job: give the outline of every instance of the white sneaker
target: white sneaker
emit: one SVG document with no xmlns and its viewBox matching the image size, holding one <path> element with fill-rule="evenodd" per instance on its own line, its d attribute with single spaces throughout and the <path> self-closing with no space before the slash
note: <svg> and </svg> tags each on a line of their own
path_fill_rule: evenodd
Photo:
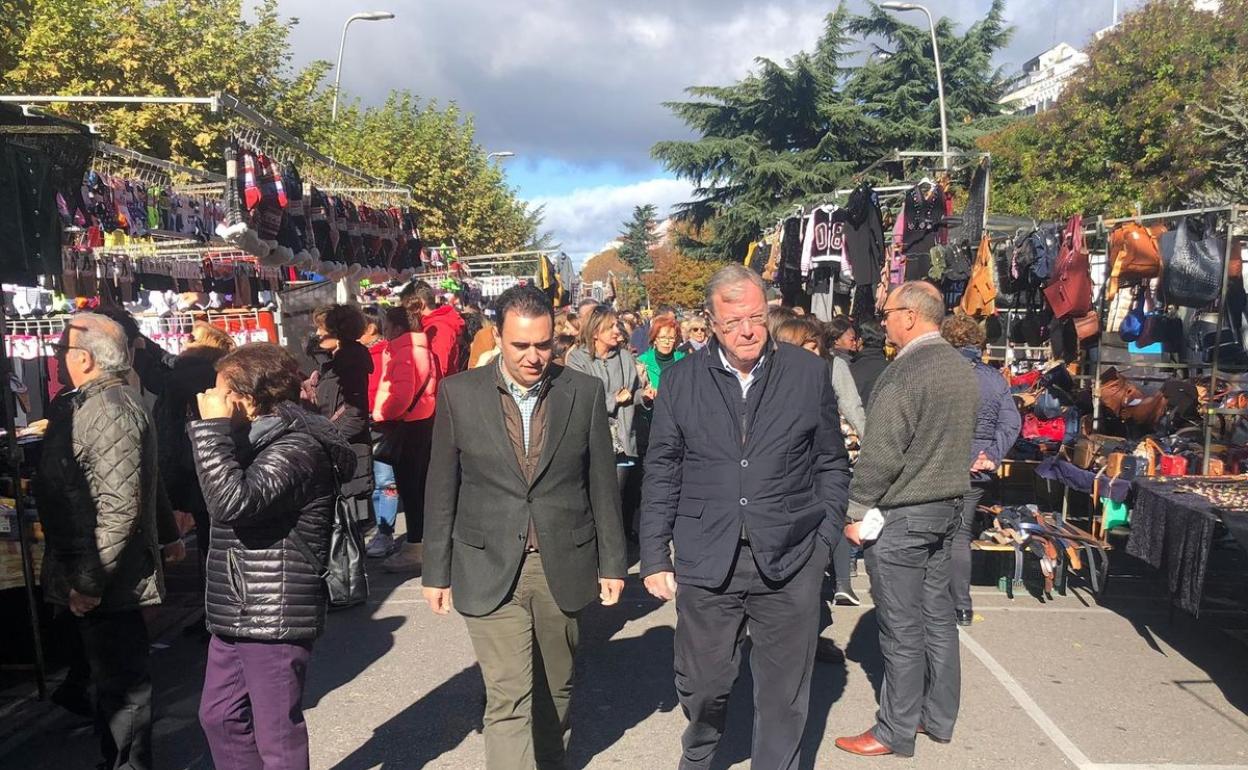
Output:
<svg viewBox="0 0 1248 770">
<path fill-rule="evenodd" d="M 411 543 L 404 540 L 399 548 L 391 556 L 381 563 L 380 567 L 383 571 L 391 573 L 399 573 L 416 572 L 420 570 L 423 562 L 423 543 Z"/>
<path fill-rule="evenodd" d="M 383 532 L 378 530 L 369 541 L 366 547 L 366 556 L 370 558 L 383 558 L 388 556 L 395 552 L 397 545 L 392 534 Z"/>
</svg>

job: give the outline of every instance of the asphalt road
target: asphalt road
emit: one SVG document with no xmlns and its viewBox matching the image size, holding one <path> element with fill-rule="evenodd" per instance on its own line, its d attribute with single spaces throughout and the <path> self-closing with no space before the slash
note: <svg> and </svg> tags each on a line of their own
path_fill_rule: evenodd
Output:
<svg viewBox="0 0 1248 770">
<path fill-rule="evenodd" d="M 859 732 L 871 725 L 882 666 L 865 576 L 856 581 L 865 606 L 836 608 L 834 625 L 827 631 L 849 654 L 846 666 L 816 665 L 805 767 L 893 765 L 940 768 L 1028 768 L 1191 765 L 1248 766 L 1248 668 L 1244 646 L 1209 623 L 1178 615 L 1171 621 L 1154 583 L 1120 579 L 1100 605 L 1082 591 L 1046 602 L 1024 593 L 1012 602 L 991 587 L 975 587 L 976 620 L 962 635 L 963 707 L 953 744 L 939 745 L 921 738 L 914 759 L 859 759 L 835 750 L 834 737 Z M 484 693 L 462 620 L 432 615 L 420 597 L 419 580 L 378 575 L 369 605 L 332 615 L 328 630 L 315 649 L 306 701 L 314 767 L 340 770 L 484 767 L 480 719 Z M 587 610 L 574 701 L 572 767 L 668 768 L 676 765 L 683 722 L 672 681 L 673 607 L 650 600 L 634 576 L 619 607 Z M 152 653 L 158 693 L 156 747 L 159 768 L 212 768 L 195 718 L 205 643 L 179 635 Z M 89 725 L 57 712 L 26 731 L 20 746 L 0 747 L 0 769 L 93 767 L 95 748 Z M 743 670 L 732 700 L 729 729 L 717 756 L 717 768 L 748 768 L 752 684 L 748 670 Z"/>
</svg>

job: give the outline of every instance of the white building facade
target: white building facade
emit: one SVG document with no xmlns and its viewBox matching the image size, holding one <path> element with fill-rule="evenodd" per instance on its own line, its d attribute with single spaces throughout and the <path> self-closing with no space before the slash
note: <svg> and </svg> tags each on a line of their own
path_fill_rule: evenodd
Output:
<svg viewBox="0 0 1248 770">
<path fill-rule="evenodd" d="M 1031 114 L 1047 110 L 1055 104 L 1070 77 L 1090 60 L 1086 54 L 1065 43 L 1061 43 L 1025 63 L 1023 69 L 1023 75 L 1014 89 L 999 101 L 1018 114 Z"/>
</svg>

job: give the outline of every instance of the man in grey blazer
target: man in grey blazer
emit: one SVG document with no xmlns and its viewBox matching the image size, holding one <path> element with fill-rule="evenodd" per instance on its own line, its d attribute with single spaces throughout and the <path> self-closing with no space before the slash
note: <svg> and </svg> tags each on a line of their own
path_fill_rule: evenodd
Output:
<svg viewBox="0 0 1248 770">
<path fill-rule="evenodd" d="M 597 597 L 605 606 L 618 603 L 627 569 L 615 460 L 602 386 L 597 379 L 552 364 L 554 333 L 553 309 L 545 294 L 533 287 L 514 287 L 499 297 L 497 337 L 502 351 L 497 362 L 443 380 L 439 388 L 425 503 L 424 595 L 434 612 L 447 615 L 453 604 L 464 618 L 485 680 L 487 699 L 484 722 L 488 769 L 562 768 L 569 732 L 568 714 L 580 611 Z"/>
</svg>

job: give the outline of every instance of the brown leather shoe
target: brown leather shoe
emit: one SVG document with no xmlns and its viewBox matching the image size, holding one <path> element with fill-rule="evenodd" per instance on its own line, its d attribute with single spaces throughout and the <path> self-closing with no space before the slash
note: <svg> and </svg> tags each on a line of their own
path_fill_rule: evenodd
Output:
<svg viewBox="0 0 1248 770">
<path fill-rule="evenodd" d="M 839 749 L 860 756 L 881 756 L 893 754 L 892 750 L 878 741 L 871 729 L 859 735 L 850 737 L 840 737 L 835 740 L 835 746 Z"/>
</svg>

